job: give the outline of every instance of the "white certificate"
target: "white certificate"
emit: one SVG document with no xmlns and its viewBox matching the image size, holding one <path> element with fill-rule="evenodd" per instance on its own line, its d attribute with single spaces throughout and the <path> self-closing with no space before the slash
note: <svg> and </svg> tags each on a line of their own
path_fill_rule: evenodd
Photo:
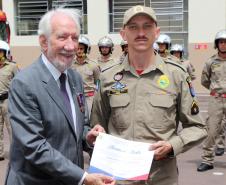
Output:
<svg viewBox="0 0 226 185">
<path fill-rule="evenodd" d="M 154 155 L 154 151 L 149 151 L 150 144 L 147 143 L 131 141 L 123 139 L 110 135 L 104 133 L 100 133 L 96 140 L 95 145 L 90 164 L 89 173 L 100 173 L 111 176 L 116 180 L 147 180 L 151 167 Z"/>
</svg>

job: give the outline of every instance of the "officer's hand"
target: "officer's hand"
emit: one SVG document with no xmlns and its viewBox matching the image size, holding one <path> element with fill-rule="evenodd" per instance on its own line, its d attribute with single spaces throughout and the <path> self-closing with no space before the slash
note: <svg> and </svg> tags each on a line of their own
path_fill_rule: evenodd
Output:
<svg viewBox="0 0 226 185">
<path fill-rule="evenodd" d="M 171 152 L 172 152 L 173 149 L 171 144 L 169 142 L 165 141 L 159 141 L 155 143 L 150 146 L 150 150 L 154 150 L 154 159 L 156 160 L 160 160 L 167 157 L 167 155 Z"/>
<path fill-rule="evenodd" d="M 89 145 L 92 146 L 95 144 L 96 137 L 98 136 L 99 132 L 104 132 L 105 134 L 105 130 L 104 129 L 101 125 L 97 124 L 99 125 L 95 125 L 88 133 L 86 137 L 86 139 Z"/>
<path fill-rule="evenodd" d="M 84 184 L 87 185 L 115 185 L 115 180 L 112 178 L 111 177 L 99 174 L 87 174 L 84 180 Z"/>
</svg>

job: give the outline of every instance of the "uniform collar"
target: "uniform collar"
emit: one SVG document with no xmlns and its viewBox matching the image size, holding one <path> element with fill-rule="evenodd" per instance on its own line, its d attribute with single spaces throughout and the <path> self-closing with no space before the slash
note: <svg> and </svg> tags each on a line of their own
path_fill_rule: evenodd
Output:
<svg viewBox="0 0 226 185">
<path fill-rule="evenodd" d="M 114 59 L 110 56 L 104 63 L 106 63 Z M 97 60 L 100 62 L 103 62 L 102 57 L 100 55 Z"/>
<path fill-rule="evenodd" d="M 159 70 L 160 72 L 164 74 L 165 73 L 166 73 L 165 63 L 162 58 L 161 58 L 159 54 L 156 54 L 155 61 L 155 62 L 146 69 L 144 70 L 143 74 L 148 73 L 155 70 Z M 134 72 L 132 73 L 136 73 L 134 67 L 130 65 L 128 59 L 128 55 L 127 55 L 124 60 L 121 66 L 122 66 L 122 70 Z"/>
<path fill-rule="evenodd" d="M 88 65 L 89 61 L 88 57 L 86 57 L 83 64 L 87 63 Z M 78 62 L 77 58 L 76 57 L 75 62 L 76 64 L 80 65 L 82 64 Z"/>
<path fill-rule="evenodd" d="M 213 54 L 213 59 L 222 61 L 226 61 L 226 59 L 221 58 L 218 53 L 214 55 Z"/>
<path fill-rule="evenodd" d="M 1 65 L 2 68 L 5 67 L 5 66 L 10 64 L 10 63 L 6 58 L 5 60 L 2 66 Z"/>
</svg>

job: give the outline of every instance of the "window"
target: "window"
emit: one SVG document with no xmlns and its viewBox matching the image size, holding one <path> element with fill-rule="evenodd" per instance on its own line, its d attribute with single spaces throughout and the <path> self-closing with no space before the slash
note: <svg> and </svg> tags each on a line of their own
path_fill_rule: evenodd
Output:
<svg viewBox="0 0 226 185">
<path fill-rule="evenodd" d="M 37 34 L 38 24 L 40 19 L 42 15 L 50 9 L 53 8 L 63 7 L 72 8 L 76 8 L 80 10 L 82 14 L 81 27 L 82 28 L 81 32 L 83 33 L 87 33 L 87 1 L 85 0 L 32 0 L 34 1 L 26 0 L 16 0 L 16 31 L 17 35 L 35 35 Z"/>
<path fill-rule="evenodd" d="M 186 50 L 187 49 L 188 35 L 188 0 L 109 0 L 109 32 L 112 33 L 118 33 L 120 30 L 122 26 L 124 12 L 131 7 L 137 5 L 141 5 L 150 6 L 155 10 L 158 22 L 158 26 L 160 26 L 162 34 L 163 33 L 164 33 L 168 34 L 171 38 L 173 43 L 183 44 Z"/>
<path fill-rule="evenodd" d="M 131 7 L 137 5 L 147 5 L 147 3 L 144 3 L 149 1 L 141 0 L 109 0 L 109 9 L 110 29 L 110 33 L 118 33 L 122 27 L 123 17 L 125 11 Z"/>
<path fill-rule="evenodd" d="M 171 37 L 173 45 L 174 44 L 176 43 L 184 45 L 185 49 L 187 49 L 188 35 L 188 0 L 151 0 L 150 2 L 153 9 L 155 10 L 158 22 L 158 26 L 160 27 L 162 33 L 166 33 L 167 34 Z"/>
</svg>

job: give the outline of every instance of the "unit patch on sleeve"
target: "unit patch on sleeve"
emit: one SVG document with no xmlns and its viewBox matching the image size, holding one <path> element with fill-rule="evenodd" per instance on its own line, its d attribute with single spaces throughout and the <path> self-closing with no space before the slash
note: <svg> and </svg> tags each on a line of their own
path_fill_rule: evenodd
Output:
<svg viewBox="0 0 226 185">
<path fill-rule="evenodd" d="M 192 84 L 190 76 L 188 77 L 187 77 L 186 81 L 188 84 L 190 93 L 192 97 L 195 97 L 195 91 Z"/>
<path fill-rule="evenodd" d="M 191 114 L 194 115 L 198 114 L 199 112 L 199 108 L 197 103 L 194 99 L 191 106 Z"/>
</svg>

